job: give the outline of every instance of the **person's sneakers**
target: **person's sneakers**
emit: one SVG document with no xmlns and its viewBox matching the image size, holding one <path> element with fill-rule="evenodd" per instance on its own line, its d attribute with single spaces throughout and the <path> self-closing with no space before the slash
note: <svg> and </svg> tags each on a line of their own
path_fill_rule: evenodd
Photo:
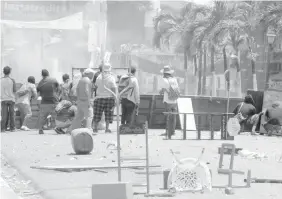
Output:
<svg viewBox="0 0 282 199">
<path fill-rule="evenodd" d="M 56 128 L 54 129 L 57 134 L 65 134 L 65 132 L 60 128 Z"/>
<path fill-rule="evenodd" d="M 24 131 L 30 131 L 30 129 L 26 126 L 22 126 L 20 129 Z"/>
<path fill-rule="evenodd" d="M 105 132 L 106 133 L 112 133 L 110 129 L 106 129 Z"/>
<path fill-rule="evenodd" d="M 43 130 L 39 130 L 39 134 L 44 134 L 44 131 Z"/>
</svg>

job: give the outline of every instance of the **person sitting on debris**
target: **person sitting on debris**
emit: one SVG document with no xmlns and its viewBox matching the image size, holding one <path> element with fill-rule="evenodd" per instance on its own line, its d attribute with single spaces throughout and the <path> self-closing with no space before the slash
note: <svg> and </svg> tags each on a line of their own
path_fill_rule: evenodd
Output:
<svg viewBox="0 0 282 199">
<path fill-rule="evenodd" d="M 236 115 L 240 113 L 241 113 L 244 118 L 245 119 L 240 122 L 241 130 L 242 131 L 243 131 L 247 129 L 247 126 L 253 125 L 252 124 L 251 120 L 252 116 L 256 114 L 256 109 L 254 105 L 254 101 L 251 95 L 246 95 L 248 96 L 245 96 L 244 102 L 239 103 L 234 110 L 233 113 Z"/>
<path fill-rule="evenodd" d="M 56 105 L 55 111 L 57 115 L 56 120 L 56 126 L 54 130 L 59 134 L 63 134 L 67 133 L 70 134 L 70 127 L 77 111 L 77 109 L 76 105 L 71 103 L 72 102 L 65 100 L 61 100 L 57 106 Z M 67 129 L 65 133 L 64 129 Z"/>
</svg>

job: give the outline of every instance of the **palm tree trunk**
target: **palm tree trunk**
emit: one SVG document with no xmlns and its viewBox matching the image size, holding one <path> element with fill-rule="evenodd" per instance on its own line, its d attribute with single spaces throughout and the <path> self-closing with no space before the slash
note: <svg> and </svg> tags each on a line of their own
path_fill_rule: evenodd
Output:
<svg viewBox="0 0 282 199">
<path fill-rule="evenodd" d="M 184 69 L 185 73 L 184 86 L 184 95 L 188 95 L 188 72 L 187 68 L 188 70 L 188 65 L 187 60 L 188 62 L 187 57 L 187 51 L 188 50 L 184 49 L 184 58 L 183 56 L 184 60 Z"/>
<path fill-rule="evenodd" d="M 257 85 L 257 80 L 255 66 L 255 60 L 253 59 L 251 59 L 252 73 L 253 86 L 253 90 L 256 91 L 258 90 Z"/>
<path fill-rule="evenodd" d="M 202 81 L 202 63 L 203 53 L 201 45 L 200 47 L 200 51 L 199 60 L 198 75 L 198 88 L 197 95 L 201 95 Z"/>
<path fill-rule="evenodd" d="M 216 93 L 217 87 L 216 81 L 215 66 L 215 60 L 214 62 L 215 56 L 215 49 L 213 45 L 212 44 L 211 51 L 211 65 L 212 81 L 212 96 L 215 97 L 216 97 Z"/>
<path fill-rule="evenodd" d="M 238 49 L 237 54 L 238 58 L 237 69 L 237 82 L 238 80 L 237 84 L 238 82 L 237 87 L 237 94 L 239 98 L 242 97 L 242 80 L 241 75 L 240 60 L 240 52 Z"/>
<path fill-rule="evenodd" d="M 195 90 L 194 94 L 198 93 L 197 92 L 197 90 L 198 82 L 197 84 L 198 80 L 197 75 L 198 70 L 197 61 L 197 55 L 194 55 L 193 62 L 194 60 L 194 75 L 196 79 L 195 86 L 196 90 L 195 88 L 194 92 Z"/>
<path fill-rule="evenodd" d="M 227 58 L 226 51 L 226 47 L 223 48 L 223 53 L 224 67 L 224 73 L 228 68 Z"/>
<path fill-rule="evenodd" d="M 206 95 L 206 76 L 207 64 L 206 60 L 207 61 L 206 51 L 206 47 L 204 47 L 204 61 L 203 76 L 203 80 L 202 91 L 202 95 Z"/>
<path fill-rule="evenodd" d="M 224 45 L 222 52 L 223 50 L 223 54 L 224 66 L 224 72 L 227 71 L 228 67 L 227 58 L 226 52 L 226 48 Z M 226 80 L 225 83 L 226 87 L 225 85 L 226 91 L 226 97 L 228 95 L 227 84 Z"/>
</svg>

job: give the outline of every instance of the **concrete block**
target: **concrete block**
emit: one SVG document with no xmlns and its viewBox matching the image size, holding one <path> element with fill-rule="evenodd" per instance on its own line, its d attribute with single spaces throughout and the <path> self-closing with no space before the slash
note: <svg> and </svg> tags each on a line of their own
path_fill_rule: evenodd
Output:
<svg viewBox="0 0 282 199">
<path fill-rule="evenodd" d="M 123 182 L 115 182 L 113 183 L 95 184 L 92 185 L 92 199 L 133 199 L 133 190 L 132 185 L 131 183 Z"/>
</svg>

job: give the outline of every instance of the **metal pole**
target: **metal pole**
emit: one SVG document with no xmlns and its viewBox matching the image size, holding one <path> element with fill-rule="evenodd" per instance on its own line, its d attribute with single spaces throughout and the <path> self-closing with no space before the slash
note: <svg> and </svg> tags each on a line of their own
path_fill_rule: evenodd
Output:
<svg viewBox="0 0 282 199">
<path fill-rule="evenodd" d="M 146 181 L 147 185 L 147 194 L 149 194 L 150 190 L 150 185 L 149 180 L 150 182 L 149 175 L 149 148 L 148 133 L 148 123 L 146 120 L 144 131 L 145 129 L 146 145 L 146 179 L 147 183 Z"/>
<path fill-rule="evenodd" d="M 116 99 L 117 107 L 116 105 L 117 111 L 117 120 L 116 118 L 117 122 L 117 150 L 118 166 L 118 181 L 121 182 L 121 158 L 120 149 L 121 151 L 120 144 L 120 139 L 119 124 L 119 99 L 117 95 L 117 101 Z"/>
</svg>

